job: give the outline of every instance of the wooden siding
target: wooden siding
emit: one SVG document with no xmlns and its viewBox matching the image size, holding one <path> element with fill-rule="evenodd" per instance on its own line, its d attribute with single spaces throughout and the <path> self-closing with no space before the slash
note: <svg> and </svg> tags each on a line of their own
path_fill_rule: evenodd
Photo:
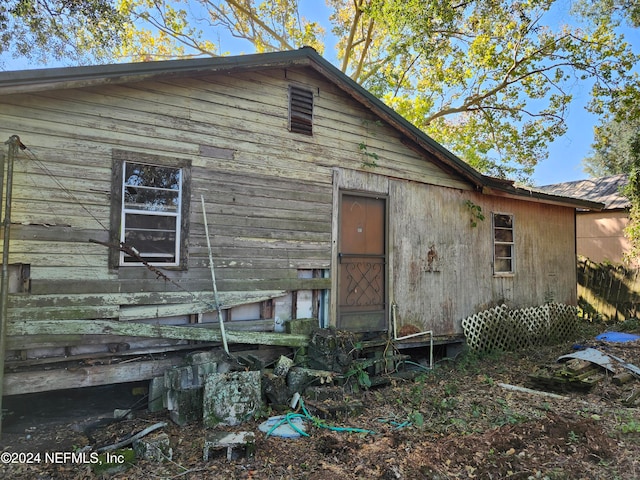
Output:
<svg viewBox="0 0 640 480">
<path fill-rule="evenodd" d="M 392 247 L 392 301 L 397 302 L 398 324 L 414 324 L 422 329 L 442 333 L 461 334 L 460 320 L 476 312 L 501 303 L 516 307 L 539 305 L 551 300 L 576 305 L 576 259 L 574 251 L 575 228 L 572 209 L 429 186 L 411 182 L 392 180 L 390 184 L 390 214 Z M 512 214 L 514 218 L 515 252 L 515 274 L 494 276 L 492 267 L 493 251 L 492 212 Z M 485 219 L 477 221 L 476 228 L 471 225 L 471 214 L 467 200 L 481 207 Z M 430 254 L 433 259 L 430 267 L 427 262 Z"/>
<path fill-rule="evenodd" d="M 56 325 L 71 329 L 83 322 L 96 324 L 84 332 L 87 346 L 120 335 L 150 332 L 150 328 L 127 329 L 128 321 L 188 323 L 190 316 L 211 310 L 211 280 L 201 200 L 204 196 L 218 287 L 225 308 L 282 296 L 286 291 L 335 289 L 335 278 L 302 278 L 301 270 L 330 270 L 335 260 L 337 193 L 342 189 L 383 194 L 389 198 L 389 299 L 397 304 L 400 323 L 416 323 L 439 334 L 460 333 L 459 319 L 490 303 L 504 300 L 518 305 L 542 303 L 547 297 L 575 303 L 575 263 L 567 252 L 572 244 L 573 209 L 479 195 L 465 182 L 420 154 L 413 143 L 312 69 L 292 68 L 237 74 L 201 74 L 191 77 L 48 91 L 0 97 L 0 138 L 17 134 L 30 149 L 20 152 L 15 164 L 10 262 L 30 265 L 30 291 L 10 296 L 10 347 L 62 348 L 79 345 L 83 337 L 66 330 L 54 336 Z M 113 154 L 114 149 L 178 159 L 191 162 L 191 190 L 187 269 L 166 269 L 167 282 L 145 267 L 109 268 L 108 247 L 98 243 L 109 241 Z M 515 214 L 517 273 L 511 278 L 494 278 L 491 272 L 491 222 L 488 214 L 493 210 Z M 291 83 L 314 92 L 313 136 L 288 132 L 288 88 Z M 471 229 L 465 200 L 479 204 L 488 219 Z M 424 263 L 432 244 L 438 253 L 439 272 L 425 272 Z M 189 339 L 212 340 L 210 331 L 195 335 L 192 330 Z M 176 332 L 163 329 L 169 348 Z M 544 218 L 544 229 L 535 223 Z"/>
<path fill-rule="evenodd" d="M 465 188 L 465 184 L 418 155 L 395 130 L 380 122 L 366 109 L 319 75 L 302 69 L 276 69 L 259 73 L 212 75 L 52 91 L 0 97 L 0 136 L 18 135 L 29 148 L 17 157 L 15 164 L 10 262 L 30 265 L 30 292 L 11 295 L 9 319 L 12 326 L 51 321 L 125 321 L 175 317 L 178 324 L 191 315 L 212 309 L 201 299 L 211 295 L 211 281 L 200 197 L 204 196 L 218 284 L 225 307 L 275 297 L 287 291 L 330 288 L 331 278 L 299 278 L 299 269 L 330 269 L 333 208 L 333 169 L 337 167 L 385 175 Z M 143 267 L 108 268 L 108 247 L 90 240 L 109 241 L 111 193 L 111 160 L 114 149 L 191 161 L 191 189 L 187 270 L 165 270 L 169 283 Z M 314 94 L 314 136 L 288 132 L 288 90 L 290 83 L 310 89 Z M 29 338 L 33 338 L 33 347 L 78 345 L 78 338 L 62 334 L 43 341 L 43 333 L 36 325 L 25 333 L 22 349 L 30 349 Z M 14 327 L 10 326 L 12 347 L 20 344 Z M 367 152 L 376 155 L 376 166 L 367 165 Z M 88 337 L 86 344 L 97 343 Z"/>
<path fill-rule="evenodd" d="M 437 335 L 461 334 L 460 319 L 504 301 L 514 307 L 539 305 L 550 300 L 576 305 L 575 236 L 573 209 L 475 193 L 470 191 L 438 186 L 352 170 L 339 169 L 335 171 L 334 199 L 340 190 L 365 192 L 387 196 L 389 209 L 388 246 L 389 253 L 388 280 L 389 302 L 396 305 L 398 327 L 410 324 L 422 330 L 433 330 Z M 515 255 L 516 269 L 514 275 L 494 276 L 492 265 L 493 259 L 492 212 L 513 214 L 515 226 Z M 485 218 L 472 228 L 472 217 L 467 201 L 480 207 Z M 437 255 L 429 265 L 429 255 Z M 337 219 L 333 230 L 337 232 Z M 334 247 L 334 260 L 338 252 Z"/>
</svg>

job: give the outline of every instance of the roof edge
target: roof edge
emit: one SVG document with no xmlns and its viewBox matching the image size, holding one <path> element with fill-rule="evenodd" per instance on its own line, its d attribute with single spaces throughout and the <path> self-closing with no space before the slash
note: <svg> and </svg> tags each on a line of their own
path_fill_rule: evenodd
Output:
<svg viewBox="0 0 640 480">
<path fill-rule="evenodd" d="M 403 117 L 324 58 L 313 47 L 303 47 L 296 50 L 208 58 L 97 65 L 0 72 L 0 95 L 44 91 L 53 89 L 72 88 L 129 82 L 199 72 L 227 72 L 253 70 L 260 68 L 286 68 L 294 66 L 310 66 L 334 84 L 396 128 L 409 140 L 437 158 L 443 165 L 462 177 L 483 193 L 555 204 L 590 210 L 602 210 L 605 204 L 549 194 L 514 186 L 513 181 L 490 177 L 482 174 Z"/>
<path fill-rule="evenodd" d="M 111 84 L 142 80 L 162 76 L 169 76 L 195 72 L 218 72 L 255 69 L 261 67 L 291 66 L 297 63 L 304 64 L 309 62 L 309 55 L 301 49 L 292 51 L 219 57 L 110 64 L 48 68 L 0 72 L 0 95 L 44 91 L 57 88 L 76 88 L 91 85 Z"/>
<path fill-rule="evenodd" d="M 570 207 L 582 210 L 601 211 L 606 207 L 604 203 L 581 199 L 573 197 L 569 197 L 545 193 L 531 188 L 515 186 L 516 185 L 506 186 L 503 182 L 502 184 L 490 182 L 481 190 L 485 194 L 491 194 L 499 196 L 505 196 L 523 200 L 529 200 L 549 204 Z"/>
</svg>

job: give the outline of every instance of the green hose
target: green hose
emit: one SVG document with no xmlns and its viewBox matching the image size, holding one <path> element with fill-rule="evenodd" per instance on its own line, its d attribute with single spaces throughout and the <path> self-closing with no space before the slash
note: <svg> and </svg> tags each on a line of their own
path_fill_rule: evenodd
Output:
<svg viewBox="0 0 640 480">
<path fill-rule="evenodd" d="M 375 432 L 367 429 L 347 427 L 339 427 L 328 425 L 318 418 L 311 415 L 306 408 L 302 399 L 300 399 L 300 404 L 303 414 L 295 413 L 288 413 L 268 431 L 266 435 L 270 436 L 275 429 L 286 423 L 295 431 L 302 436 L 309 437 L 309 434 L 299 429 L 291 420 L 295 418 L 299 418 L 306 421 L 310 421 L 314 426 L 327 429 L 332 431 L 356 433 L 375 434 Z"/>
</svg>

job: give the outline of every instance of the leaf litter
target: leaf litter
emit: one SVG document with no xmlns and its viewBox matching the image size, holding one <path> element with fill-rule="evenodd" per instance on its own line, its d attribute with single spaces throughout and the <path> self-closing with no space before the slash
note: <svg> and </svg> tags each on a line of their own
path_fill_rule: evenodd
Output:
<svg viewBox="0 0 640 480">
<path fill-rule="evenodd" d="M 640 388 L 639 379 L 622 385 L 613 384 L 612 375 L 606 375 L 588 392 L 562 392 L 554 397 L 504 389 L 503 384 L 530 387 L 529 375 L 546 365 L 555 364 L 558 357 L 571 350 L 571 344 L 525 351 L 487 355 L 463 354 L 455 361 L 443 361 L 413 380 L 393 381 L 388 385 L 346 395 L 344 403 L 361 401 L 365 407 L 359 415 L 349 413 L 326 421 L 343 427 L 370 430 L 375 434 L 329 431 L 310 424 L 307 437 L 294 439 L 267 436 L 257 428 L 268 416 L 283 412 L 265 411 L 252 421 L 224 430 L 257 432 L 253 455 L 227 460 L 226 455 L 203 461 L 203 447 L 206 431 L 200 423 L 180 427 L 169 421 L 163 431 L 168 434 L 173 452 L 172 458 L 160 463 L 141 459 L 119 471 L 96 474 L 88 464 L 20 464 L 0 464 L 0 477 L 18 479 L 85 479 L 102 478 L 125 479 L 325 479 L 329 477 L 344 479 L 601 479 L 632 479 L 640 477 L 640 414 L 636 406 L 626 403 Z M 75 451 L 89 444 L 93 449 L 116 442 L 157 422 L 167 420 L 166 412 L 153 414 L 140 410 L 134 418 L 100 426 L 90 432 L 74 429 L 72 424 L 58 424 L 19 434 L 2 432 L 2 452 Z M 640 365 L 640 344 L 632 343 L 624 346 L 607 344 L 606 348 L 633 364 Z"/>
</svg>

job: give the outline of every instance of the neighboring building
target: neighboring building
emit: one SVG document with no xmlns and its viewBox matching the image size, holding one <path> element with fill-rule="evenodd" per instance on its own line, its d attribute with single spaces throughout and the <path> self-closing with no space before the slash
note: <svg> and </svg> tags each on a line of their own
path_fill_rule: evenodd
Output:
<svg viewBox="0 0 640 480">
<path fill-rule="evenodd" d="M 18 135 L 26 149 L 19 149 L 14 162 L 10 241 L 11 290 L 8 301 L 6 394 L 139 380 L 159 375 L 172 364 L 171 353 L 220 343 L 215 286 L 230 343 L 301 346 L 299 336 L 277 332 L 288 319 L 316 317 L 320 326 L 331 326 L 371 337 L 387 338 L 393 334 L 392 319 L 402 328 L 433 331 L 437 343 L 461 340 L 461 319 L 502 302 L 515 307 L 539 305 L 549 300 L 576 305 L 575 209 L 601 208 L 601 204 L 518 188 L 513 183 L 480 174 L 363 89 L 310 48 L 294 51 L 234 57 L 67 68 L 0 73 L 0 139 Z M 75 360 L 85 362 L 81 368 L 41 370 Z M 100 362 L 114 357 L 137 362 Z M 208 257 L 214 260 L 214 282 Z"/>
<path fill-rule="evenodd" d="M 578 254 L 598 263 L 608 262 L 614 264 L 623 264 L 627 260 L 625 256 L 629 249 L 629 242 L 623 232 L 629 221 L 629 213 L 630 201 L 620 193 L 620 189 L 629 183 L 626 174 L 616 175 L 543 186 L 541 190 L 559 195 L 603 203 L 605 207 L 602 211 L 578 210 L 576 218 L 576 238 Z M 631 261 L 630 266 L 638 266 L 638 261 Z"/>
</svg>

